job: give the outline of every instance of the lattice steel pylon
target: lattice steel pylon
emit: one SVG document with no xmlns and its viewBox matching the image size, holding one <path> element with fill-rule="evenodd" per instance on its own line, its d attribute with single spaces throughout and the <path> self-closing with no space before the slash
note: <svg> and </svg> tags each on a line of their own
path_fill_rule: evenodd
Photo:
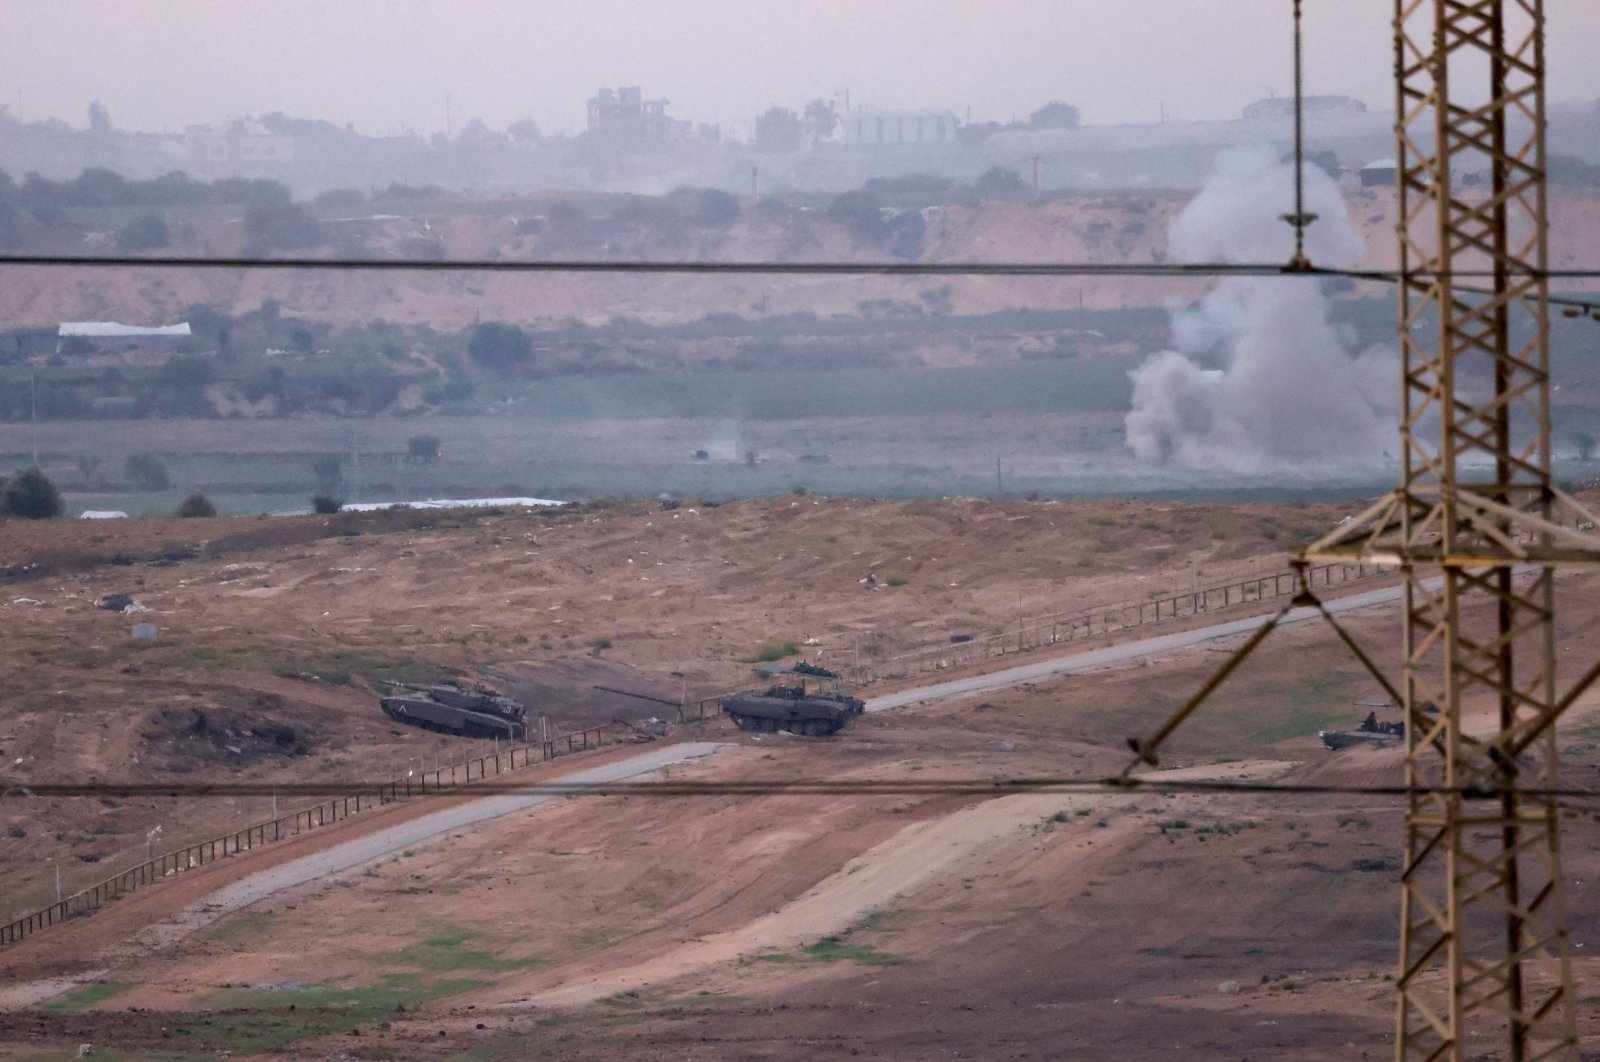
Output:
<svg viewBox="0 0 1600 1062">
<path fill-rule="evenodd" d="M 1407 783 L 1396 1058 L 1461 1060 L 1486 1050 L 1503 1031 L 1512 1059 L 1577 1058 L 1557 808 L 1553 798 L 1526 792 L 1556 785 L 1555 720 L 1593 678 L 1593 671 L 1564 693 L 1556 683 L 1554 574 L 1560 566 L 1600 562 L 1600 543 L 1578 529 L 1595 519 L 1552 482 L 1547 300 L 1543 0 L 1395 0 L 1403 480 L 1398 491 L 1302 553 L 1305 560 L 1360 557 L 1390 560 L 1408 574 L 1403 641 Z"/>
</svg>

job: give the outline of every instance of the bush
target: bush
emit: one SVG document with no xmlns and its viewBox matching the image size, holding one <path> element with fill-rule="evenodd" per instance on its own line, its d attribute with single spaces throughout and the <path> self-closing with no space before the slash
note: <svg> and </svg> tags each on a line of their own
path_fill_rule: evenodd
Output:
<svg viewBox="0 0 1600 1062">
<path fill-rule="evenodd" d="M 288 189 L 281 185 L 268 183 L 253 190 L 245 213 L 244 227 L 249 243 L 249 253 L 263 253 L 277 249 L 295 249 L 313 246 L 322 241 L 321 225 L 303 206 L 293 203 Z"/>
<path fill-rule="evenodd" d="M 866 191 L 845 192 L 833 198 L 826 209 L 828 219 L 841 225 L 861 243 L 876 245 L 883 239 L 885 229 L 879 202 L 875 195 Z"/>
<path fill-rule="evenodd" d="M 441 452 L 442 442 L 438 437 L 425 434 L 419 434 L 410 437 L 407 441 L 407 459 L 415 462 L 429 463 L 439 459 Z"/>
<path fill-rule="evenodd" d="M 909 579 L 906 575 L 899 573 L 889 573 L 886 577 L 885 581 L 888 586 L 895 587 L 904 586 L 909 583 Z"/>
<path fill-rule="evenodd" d="M 192 354 L 174 354 L 165 361 L 155 375 L 155 381 L 159 387 L 182 391 L 199 391 L 211 383 L 214 378 L 212 360 L 209 356 Z"/>
<path fill-rule="evenodd" d="M 312 496 L 311 501 L 313 511 L 318 514 L 336 514 L 342 509 L 342 500 L 327 494 L 317 494 Z"/>
<path fill-rule="evenodd" d="M 1076 106 L 1059 101 L 1051 101 L 1031 114 L 1028 121 L 1028 127 L 1032 129 L 1075 129 L 1079 127 L 1081 119 L 1080 111 Z"/>
<path fill-rule="evenodd" d="M 196 518 L 213 517 L 217 515 L 217 510 L 215 506 L 203 492 L 196 490 L 185 497 L 178 507 L 175 514 L 179 517 L 188 518 Z"/>
<path fill-rule="evenodd" d="M 704 227 L 725 228 L 736 222 L 740 215 L 740 206 L 738 200 L 729 193 L 716 189 L 701 189 L 695 195 L 695 200 L 689 216 L 693 223 Z"/>
<path fill-rule="evenodd" d="M 468 354 L 475 361 L 504 375 L 533 360 L 532 346 L 525 332 L 517 325 L 501 322 L 483 322 L 475 327 L 468 341 Z"/>
<path fill-rule="evenodd" d="M 142 452 L 128 455 L 124 466 L 127 477 L 143 489 L 154 491 L 166 490 L 170 485 L 170 477 L 167 465 L 160 457 L 152 453 Z"/>
<path fill-rule="evenodd" d="M 1026 198 L 1031 195 L 1032 189 L 1026 180 L 1016 171 L 1008 168 L 996 166 L 986 171 L 973 182 L 973 190 L 980 200 L 1009 200 Z"/>
<path fill-rule="evenodd" d="M 748 663 L 766 663 L 778 661 L 798 653 L 798 646 L 793 641 L 774 641 L 764 643 L 757 647 L 753 654 L 742 662 Z"/>
<path fill-rule="evenodd" d="M 63 513 L 63 504 L 58 490 L 51 480 L 37 467 L 30 467 L 9 478 L 0 497 L 0 514 L 21 519 L 46 519 L 60 517 Z"/>
<path fill-rule="evenodd" d="M 125 254 L 134 254 L 167 247 L 171 240 L 170 230 L 165 221 L 159 216 L 152 214 L 146 214 L 133 219 L 118 232 L 116 238 L 116 246 L 118 251 Z"/>
</svg>

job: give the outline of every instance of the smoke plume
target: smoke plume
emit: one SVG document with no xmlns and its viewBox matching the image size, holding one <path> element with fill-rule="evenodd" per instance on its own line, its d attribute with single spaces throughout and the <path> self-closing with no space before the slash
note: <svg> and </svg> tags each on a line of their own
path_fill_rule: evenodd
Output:
<svg viewBox="0 0 1600 1062">
<path fill-rule="evenodd" d="M 1133 407 L 1124 420 L 1127 444 L 1141 462 L 1246 474 L 1275 467 L 1328 468 L 1380 464 L 1394 447 L 1395 353 L 1382 347 L 1358 352 L 1352 337 L 1330 320 L 1331 303 L 1317 278 L 1229 278 L 1195 306 L 1174 311 L 1171 332 L 1174 348 L 1151 356 L 1133 374 Z M 1171 225 L 1169 245 L 1180 261 L 1201 263 L 1288 262 L 1293 252 L 1293 232 L 1279 217 L 1293 207 L 1293 167 L 1262 147 L 1223 152 L 1205 186 Z M 1363 243 L 1348 218 L 1336 183 L 1318 168 L 1306 168 L 1306 205 L 1320 219 L 1307 230 L 1307 254 L 1318 265 L 1348 265 L 1359 259 Z"/>
</svg>

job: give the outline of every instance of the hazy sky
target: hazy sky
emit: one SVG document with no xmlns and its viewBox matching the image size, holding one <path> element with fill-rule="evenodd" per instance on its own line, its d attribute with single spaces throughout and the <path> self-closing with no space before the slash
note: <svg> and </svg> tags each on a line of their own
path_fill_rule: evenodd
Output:
<svg viewBox="0 0 1600 1062">
<path fill-rule="evenodd" d="M 1225 119 L 1259 96 L 1291 93 L 1288 0 L 0 0 L 0 103 L 29 120 L 50 116 L 83 126 L 88 103 L 101 98 L 120 128 L 175 131 L 187 123 L 274 111 L 344 122 L 372 134 L 443 131 L 448 95 L 456 128 L 475 115 L 497 128 L 526 115 L 548 132 L 582 130 L 585 100 L 601 85 L 641 85 L 647 96 L 666 96 L 676 117 L 740 127 L 768 105 L 850 93 L 852 103 L 944 108 L 976 120 L 1021 117 L 1050 98 L 1077 103 L 1092 124 L 1156 121 L 1163 103 L 1170 119 Z M 1391 108 L 1390 0 L 1306 0 L 1308 92 L 1353 94 L 1375 108 Z M 1600 68 L 1589 55 L 1600 38 L 1600 2 L 1549 0 L 1550 99 L 1600 98 Z"/>
</svg>

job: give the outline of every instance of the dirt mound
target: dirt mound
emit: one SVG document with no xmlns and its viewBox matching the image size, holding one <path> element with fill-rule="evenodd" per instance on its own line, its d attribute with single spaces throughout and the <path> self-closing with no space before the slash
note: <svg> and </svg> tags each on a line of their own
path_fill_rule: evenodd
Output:
<svg viewBox="0 0 1600 1062">
<path fill-rule="evenodd" d="M 683 689 L 673 689 L 659 679 L 629 666 L 597 658 L 556 660 L 543 665 L 513 664 L 485 670 L 489 678 L 499 682 L 508 694 L 528 707 L 530 717 L 547 716 L 552 724 L 568 731 L 607 722 L 618 716 L 631 720 L 654 715 L 664 718 L 676 718 L 671 707 L 597 688 L 603 686 L 681 704 Z"/>
<path fill-rule="evenodd" d="M 159 708 L 148 716 L 141 734 L 149 763 L 174 773 L 188 773 L 226 765 L 237 769 L 268 761 L 278 761 L 310 754 L 320 743 L 318 737 L 304 725 L 287 722 L 279 716 L 284 701 L 274 695 L 260 694 L 251 708 L 243 709 L 217 705 Z"/>
</svg>

